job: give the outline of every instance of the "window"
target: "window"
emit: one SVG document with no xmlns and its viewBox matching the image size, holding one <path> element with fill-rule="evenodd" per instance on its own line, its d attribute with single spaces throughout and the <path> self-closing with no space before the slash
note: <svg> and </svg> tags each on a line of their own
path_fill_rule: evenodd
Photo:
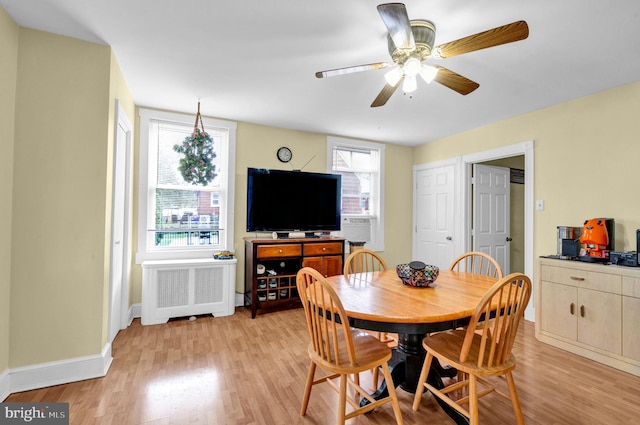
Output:
<svg viewBox="0 0 640 425">
<path fill-rule="evenodd" d="M 195 185 L 185 182 L 178 168 L 179 162 L 183 155 L 174 151 L 173 146 L 180 143 L 193 132 L 194 116 L 140 109 L 140 188 L 137 262 L 153 259 L 194 258 L 211 256 L 213 251 L 226 250 L 233 251 L 233 228 L 235 141 L 236 123 L 203 118 L 204 129 L 213 138 L 215 155 L 214 161 L 216 177 L 207 185 Z"/>
<path fill-rule="evenodd" d="M 378 251 L 384 251 L 383 187 L 384 177 L 384 144 L 333 137 L 327 137 L 328 168 L 330 172 L 342 175 L 342 219 L 340 235 L 351 241 L 366 242 L 367 248 Z"/>
</svg>

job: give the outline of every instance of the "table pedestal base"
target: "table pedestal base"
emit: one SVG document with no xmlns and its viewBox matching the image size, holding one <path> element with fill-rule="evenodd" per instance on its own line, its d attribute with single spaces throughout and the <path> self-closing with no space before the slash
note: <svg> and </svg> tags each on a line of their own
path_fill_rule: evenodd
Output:
<svg viewBox="0 0 640 425">
<path fill-rule="evenodd" d="M 404 390 L 411 393 L 416 393 L 417 389 L 419 377 L 426 354 L 422 344 L 423 335 L 419 334 L 399 334 L 399 339 L 397 348 L 393 350 L 392 358 L 389 362 L 389 366 L 394 384 Z M 434 357 L 427 380 L 429 384 L 439 389 L 444 388 L 443 377 L 451 378 L 457 376 L 457 370 L 450 367 L 442 367 L 438 360 Z M 443 401 L 436 397 L 436 400 L 445 413 L 453 419 L 457 425 L 469 425 L 469 420 Z M 376 400 L 388 396 L 387 382 L 383 381 L 377 390 L 372 396 Z M 367 404 L 369 400 L 363 399 L 361 405 Z"/>
</svg>

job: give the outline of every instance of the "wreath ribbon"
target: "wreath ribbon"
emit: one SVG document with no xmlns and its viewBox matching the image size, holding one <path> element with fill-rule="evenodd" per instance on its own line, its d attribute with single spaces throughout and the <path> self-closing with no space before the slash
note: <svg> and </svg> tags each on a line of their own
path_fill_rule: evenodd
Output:
<svg viewBox="0 0 640 425">
<path fill-rule="evenodd" d="M 192 134 L 186 137 L 182 143 L 174 145 L 173 150 L 184 155 L 180 160 L 178 169 L 185 181 L 194 185 L 207 185 L 217 176 L 213 162 L 216 155 L 213 149 L 213 138 L 205 131 L 200 112 L 200 102 L 198 102 L 198 109 Z M 201 129 L 197 127 L 200 122 Z"/>
</svg>

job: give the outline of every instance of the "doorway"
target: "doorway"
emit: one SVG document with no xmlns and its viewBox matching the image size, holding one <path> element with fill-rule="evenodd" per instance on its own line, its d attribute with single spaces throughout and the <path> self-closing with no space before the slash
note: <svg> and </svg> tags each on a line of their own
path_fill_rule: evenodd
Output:
<svg viewBox="0 0 640 425">
<path fill-rule="evenodd" d="M 422 240 L 420 222 L 429 222 L 425 217 L 436 215 L 436 217 L 454 216 L 453 223 L 448 225 L 447 229 L 438 233 L 438 237 L 443 236 L 446 242 L 435 240 L 445 244 L 449 243 L 452 252 L 466 252 L 472 249 L 471 227 L 473 206 L 471 178 L 474 164 L 483 163 L 515 157 L 523 157 L 524 163 L 523 207 L 522 218 L 524 222 L 521 230 L 523 234 L 520 238 L 522 242 L 522 265 L 511 261 L 512 271 L 521 271 L 534 281 L 533 237 L 534 179 L 534 161 L 533 140 L 521 143 L 462 156 L 452 159 L 414 167 L 414 226 L 413 249 L 413 258 L 440 258 L 430 253 L 429 248 L 436 249 L 437 244 Z M 454 183 L 446 187 L 446 193 L 450 194 L 453 199 L 453 210 L 439 214 L 437 209 L 424 207 L 427 203 L 421 202 L 419 193 L 422 189 L 418 174 L 424 170 L 441 168 L 439 167 L 449 167 L 453 169 Z M 534 311 L 533 298 L 525 312 L 525 319 L 533 321 L 535 316 Z M 447 268 L 452 259 L 439 259 Z M 441 248 L 439 253 L 450 252 Z M 443 222 L 437 219 L 438 224 Z"/>
<path fill-rule="evenodd" d="M 522 215 L 524 220 L 522 241 L 523 245 L 523 264 L 517 265 L 511 261 L 511 271 L 522 271 L 534 282 L 533 232 L 534 190 L 534 141 L 528 141 L 522 143 L 462 156 L 461 181 L 464 187 L 461 199 L 461 210 L 464 215 L 463 221 L 462 244 L 465 250 L 470 250 L 472 246 L 471 234 L 472 212 L 473 205 L 472 198 L 472 188 L 471 181 L 473 164 L 484 163 L 522 156 L 524 160 L 524 180 L 523 195 L 524 199 L 523 206 L 524 210 Z M 535 306 L 532 298 L 525 312 L 525 319 L 533 321 L 535 317 Z"/>
<path fill-rule="evenodd" d="M 120 103 L 116 100 L 116 123 L 114 137 L 114 156 L 112 194 L 111 252 L 110 266 L 109 311 L 109 327 L 108 342 L 112 343 L 120 329 L 126 328 L 128 321 L 129 288 L 130 250 L 129 238 L 130 232 L 130 211 L 131 153 L 132 127 Z"/>
</svg>

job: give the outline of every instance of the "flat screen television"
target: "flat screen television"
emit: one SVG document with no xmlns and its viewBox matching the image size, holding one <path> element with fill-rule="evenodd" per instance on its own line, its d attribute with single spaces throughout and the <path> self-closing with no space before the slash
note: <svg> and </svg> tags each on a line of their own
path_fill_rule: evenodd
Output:
<svg viewBox="0 0 640 425">
<path fill-rule="evenodd" d="M 309 172 L 248 168 L 247 203 L 247 231 L 283 232 L 288 231 L 312 232 L 340 230 L 341 216 L 341 175 Z"/>
</svg>

